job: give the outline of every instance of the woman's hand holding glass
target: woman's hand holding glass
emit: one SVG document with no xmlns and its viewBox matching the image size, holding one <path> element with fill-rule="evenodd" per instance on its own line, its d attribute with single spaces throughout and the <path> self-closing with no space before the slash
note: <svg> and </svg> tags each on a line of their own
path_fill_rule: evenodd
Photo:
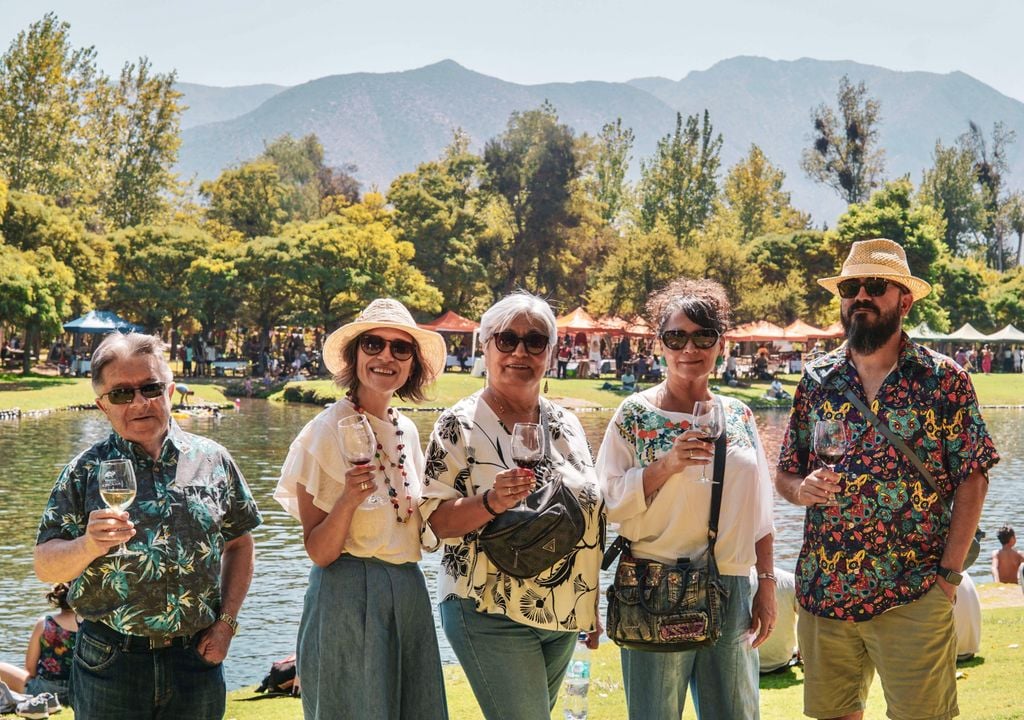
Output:
<svg viewBox="0 0 1024 720">
<path fill-rule="evenodd" d="M 517 467 L 512 469 L 496 473 L 494 485 L 488 498 L 488 502 L 494 510 L 500 513 L 513 507 L 530 495 L 536 486 L 536 478 L 532 470 Z"/>
<path fill-rule="evenodd" d="M 342 418 L 337 424 L 338 439 L 343 457 L 352 466 L 346 471 L 343 498 L 358 498 L 361 507 L 370 507 L 386 503 L 387 499 L 375 494 L 377 488 L 372 461 L 376 454 L 376 439 L 367 419 L 361 413 Z"/>
</svg>

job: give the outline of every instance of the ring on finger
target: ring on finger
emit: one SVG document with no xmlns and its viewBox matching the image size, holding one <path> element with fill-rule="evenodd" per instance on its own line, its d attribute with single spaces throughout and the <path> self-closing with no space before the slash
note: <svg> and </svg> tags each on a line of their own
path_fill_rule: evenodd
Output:
<svg viewBox="0 0 1024 720">
<path fill-rule="evenodd" d="M 368 482 L 364 481 L 360 483 L 360 489 L 364 490 L 369 489 L 370 485 Z"/>
</svg>

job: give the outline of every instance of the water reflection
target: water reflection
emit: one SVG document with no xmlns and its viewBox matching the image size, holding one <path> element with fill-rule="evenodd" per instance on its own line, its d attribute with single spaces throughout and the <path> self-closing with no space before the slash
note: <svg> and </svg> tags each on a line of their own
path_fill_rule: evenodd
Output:
<svg viewBox="0 0 1024 720">
<path fill-rule="evenodd" d="M 207 435 L 228 447 L 243 470 L 263 511 L 265 522 L 254 534 L 257 545 L 256 576 L 240 618 L 242 630 L 234 642 L 227 670 L 229 688 L 258 683 L 271 661 L 292 652 L 310 563 L 302 548 L 300 527 L 271 498 L 279 469 L 292 438 L 319 408 L 251 401 L 244 402 L 240 414 L 228 413 L 219 421 L 196 419 L 184 421 L 187 430 Z M 5 650 L 0 659 L 19 664 L 34 618 L 46 610 L 42 585 L 35 579 L 31 565 L 32 549 L 39 516 L 57 473 L 73 455 L 104 436 L 110 428 L 99 412 L 60 413 L 17 421 L 0 421 L 0 453 L 5 471 L 0 477 L 0 526 L 6 530 L 0 542 L 0 645 Z M 1023 486 L 1021 410 L 988 410 L 985 414 L 1003 459 L 994 472 L 982 523 L 990 534 L 983 546 L 983 556 L 971 573 L 979 581 L 989 581 L 987 558 L 998 545 L 993 530 L 1005 522 L 1024 527 L 1019 498 Z M 776 563 L 792 569 L 799 546 L 803 512 L 779 499 L 776 503 Z M 759 430 L 770 455 L 777 453 L 786 415 L 777 411 L 758 413 Z M 596 451 L 609 417 L 608 413 L 581 413 L 580 418 Z M 439 555 L 425 557 L 423 568 L 432 592 L 436 584 Z M 416 412 L 413 416 L 424 440 L 436 415 Z M 455 661 L 438 624 L 438 633 L 445 662 Z"/>
</svg>

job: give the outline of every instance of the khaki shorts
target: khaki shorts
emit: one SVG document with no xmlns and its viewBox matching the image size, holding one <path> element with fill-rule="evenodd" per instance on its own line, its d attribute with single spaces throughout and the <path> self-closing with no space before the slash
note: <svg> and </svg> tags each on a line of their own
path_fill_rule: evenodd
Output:
<svg viewBox="0 0 1024 720">
<path fill-rule="evenodd" d="M 811 718 L 833 718 L 863 710 L 874 673 L 877 669 L 886 700 L 888 717 L 897 720 L 946 720 L 959 715 L 955 677 L 956 641 L 951 603 L 937 584 L 922 597 L 909 604 L 892 609 L 870 620 L 856 623 L 820 618 L 800 608 L 798 626 L 799 646 L 804 662 L 804 713 Z"/>
</svg>

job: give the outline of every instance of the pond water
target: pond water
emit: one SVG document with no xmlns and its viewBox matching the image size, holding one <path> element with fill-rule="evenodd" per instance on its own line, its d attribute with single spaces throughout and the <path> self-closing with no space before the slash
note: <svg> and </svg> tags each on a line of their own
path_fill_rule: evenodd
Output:
<svg viewBox="0 0 1024 720">
<path fill-rule="evenodd" d="M 279 469 L 291 440 L 319 407 L 244 400 L 239 413 L 229 412 L 219 420 L 193 419 L 182 421 L 184 429 L 209 436 L 228 447 L 246 475 L 266 520 L 254 533 L 257 549 L 256 574 L 240 618 L 242 629 L 233 644 L 226 668 L 229 689 L 259 683 L 272 661 L 292 652 L 310 564 L 302 548 L 300 526 L 271 499 Z M 39 517 L 55 478 L 69 458 L 109 433 L 109 425 L 98 411 L 57 413 L 18 420 L 0 420 L 0 457 L 4 469 L 0 477 L 0 582 L 0 660 L 21 664 L 32 621 L 47 609 L 42 596 L 46 588 L 35 578 L 32 568 L 32 550 Z M 1005 522 L 1024 528 L 1024 514 L 1020 501 L 1024 485 L 1024 434 L 1021 430 L 1024 411 L 991 408 L 984 413 L 1003 459 L 993 472 L 982 523 L 990 535 L 983 543 L 982 558 L 970 572 L 978 581 L 990 581 L 987 558 L 996 547 L 995 529 Z M 777 499 L 776 506 L 776 556 L 778 564 L 792 570 L 799 547 L 803 511 Z M 785 411 L 769 411 L 757 413 L 762 439 L 770 455 L 777 452 L 786 419 Z M 587 412 L 579 415 L 596 451 L 611 413 Z M 431 593 L 435 593 L 439 554 L 426 555 L 422 565 Z M 412 414 L 424 441 L 437 414 L 422 412 Z M 456 662 L 438 625 L 443 661 Z"/>
</svg>

